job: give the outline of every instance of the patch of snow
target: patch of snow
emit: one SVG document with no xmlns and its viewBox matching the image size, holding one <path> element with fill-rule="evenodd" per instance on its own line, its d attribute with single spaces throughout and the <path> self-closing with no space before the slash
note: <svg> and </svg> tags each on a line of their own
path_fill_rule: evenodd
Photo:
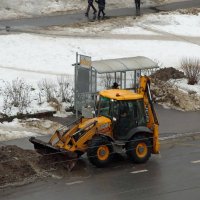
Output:
<svg viewBox="0 0 200 200">
<path fill-rule="evenodd" d="M 16 131 L 4 130 L 0 129 L 0 140 L 1 142 L 4 141 L 12 140 L 22 138 L 35 136 L 39 136 L 39 134 L 32 132 L 20 130 L 21 131 Z"/>
<path fill-rule="evenodd" d="M 170 66 L 179 67 L 181 59 L 184 57 L 199 57 L 199 53 L 200 47 L 185 42 L 171 41 L 159 41 L 155 40 L 151 41 L 142 40 L 104 39 L 67 38 L 61 38 L 49 37 L 27 34 L 20 34 L 18 35 L 14 35 L 0 36 L 0 40 L 1 44 L 0 49 L 0 59 L 1 67 L 20 71 L 51 74 L 60 74 L 65 75 L 74 73 L 74 68 L 72 65 L 75 61 L 76 52 L 92 56 L 93 60 L 123 57 L 129 57 L 143 55 L 155 60 L 159 60 L 165 67 Z M 32 73 L 28 76 L 30 77 Z M 5 69 L 4 73 L 6 73 Z"/>
<path fill-rule="evenodd" d="M 8 122 L 0 123 L 0 141 L 4 141 L 11 140 L 15 139 L 28 137 L 45 135 L 52 134 L 56 131 L 55 130 L 61 126 L 59 123 L 53 122 L 49 120 L 39 119 L 32 118 L 24 120 L 15 119 L 11 122 Z"/>
<path fill-rule="evenodd" d="M 134 26 L 130 27 L 118 28 L 111 31 L 112 34 L 120 34 L 135 35 L 158 35 L 157 33 L 150 31 L 144 29 L 144 28 L 136 26 Z"/>
<path fill-rule="evenodd" d="M 22 127 L 22 123 L 21 125 L 19 121 L 16 117 L 15 120 L 14 118 L 12 122 L 6 122 L 0 123 L 0 128 L 2 127 L 6 128 L 4 127 L 14 127 L 18 128 L 16 127 L 21 128 Z"/>
<path fill-rule="evenodd" d="M 121 28 L 117 28 L 111 31 L 111 33 L 116 34 L 120 34 L 132 35 L 136 34 L 147 35 L 169 34 L 167 33 L 183 36 L 194 36 L 199 37 L 200 33 L 200 14 L 196 15 L 188 14 L 181 14 L 177 12 L 172 13 L 154 14 L 145 15 L 141 17 L 131 21 L 129 19 L 129 25 L 125 25 L 125 26 Z"/>
<path fill-rule="evenodd" d="M 68 117 L 68 116 L 74 114 L 71 112 L 63 112 L 57 111 L 56 114 L 52 115 L 55 117 L 59 117 L 63 118 Z"/>
<path fill-rule="evenodd" d="M 200 80 L 198 84 L 192 85 L 188 85 L 187 83 L 187 79 L 179 79 L 175 81 L 173 80 L 172 80 L 169 82 L 173 82 L 177 87 L 183 91 L 188 92 L 186 93 L 190 92 L 193 92 L 200 96 Z"/>
<path fill-rule="evenodd" d="M 27 130 L 24 130 L 22 125 L 19 121 L 18 119 L 14 119 L 12 122 L 8 122 L 0 123 L 0 141 L 5 141 L 13 139 L 28 137 L 33 136 L 38 136 L 38 134 L 36 133 L 31 132 Z"/>
<path fill-rule="evenodd" d="M 141 19 L 140 24 L 149 26 L 154 29 L 162 31 L 166 31 L 166 32 L 178 35 L 189 36 L 199 36 L 200 34 L 200 14 L 196 15 L 186 14 L 185 15 L 177 13 L 174 13 L 170 14 L 166 14 L 150 15 L 146 16 Z"/>
</svg>

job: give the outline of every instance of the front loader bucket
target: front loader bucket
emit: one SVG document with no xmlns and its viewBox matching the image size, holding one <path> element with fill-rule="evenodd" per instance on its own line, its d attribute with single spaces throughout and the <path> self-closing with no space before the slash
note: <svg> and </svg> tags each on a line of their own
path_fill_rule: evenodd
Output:
<svg viewBox="0 0 200 200">
<path fill-rule="evenodd" d="M 28 140 L 35 145 L 34 146 L 34 147 L 36 151 L 40 154 L 45 156 L 49 155 L 56 156 L 60 157 L 61 156 L 65 159 L 67 166 L 68 170 L 71 171 L 75 165 L 77 161 L 78 156 L 77 153 L 73 152 L 67 151 L 66 150 L 55 147 L 50 144 L 43 141 L 35 138 L 36 137 L 32 137 Z"/>
</svg>

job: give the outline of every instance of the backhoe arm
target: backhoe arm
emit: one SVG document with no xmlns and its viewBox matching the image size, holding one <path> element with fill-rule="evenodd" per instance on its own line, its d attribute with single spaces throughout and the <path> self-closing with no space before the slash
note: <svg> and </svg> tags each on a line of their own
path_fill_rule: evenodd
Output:
<svg viewBox="0 0 200 200">
<path fill-rule="evenodd" d="M 155 110 L 153 104 L 150 88 L 150 78 L 146 76 L 141 76 L 139 85 L 140 85 L 138 90 L 138 94 L 140 94 L 143 96 L 144 100 L 145 107 L 148 111 L 148 121 L 147 125 L 149 129 L 153 130 L 153 152 L 157 154 L 158 153 L 159 153 L 160 146 L 158 138 L 159 134 L 159 128 L 158 130 L 159 124 Z"/>
</svg>

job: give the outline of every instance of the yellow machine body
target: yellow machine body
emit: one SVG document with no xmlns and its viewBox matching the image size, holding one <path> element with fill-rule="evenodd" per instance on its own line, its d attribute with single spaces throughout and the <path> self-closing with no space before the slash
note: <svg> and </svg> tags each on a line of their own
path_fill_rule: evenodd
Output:
<svg viewBox="0 0 200 200">
<path fill-rule="evenodd" d="M 97 136 L 102 136 L 106 138 L 109 142 L 115 143 L 116 140 L 114 132 L 114 119 L 98 114 L 97 117 L 91 118 L 89 119 L 85 118 L 81 118 L 77 120 L 69 126 L 64 126 L 57 130 L 52 136 L 47 146 L 50 148 L 52 147 L 55 150 L 59 150 L 63 152 L 72 152 L 82 154 L 88 151 L 89 145 Z M 134 101 L 139 100 L 143 102 L 144 108 L 148 117 L 148 121 L 143 129 L 149 129 L 146 133 L 142 132 L 146 137 L 150 138 L 151 143 L 143 142 L 138 143 L 135 145 L 137 157 L 140 159 L 146 152 L 149 148 L 147 144 L 152 145 L 151 149 L 151 153 L 158 154 L 160 149 L 159 138 L 159 126 L 155 111 L 152 103 L 150 91 L 150 80 L 148 76 L 143 76 L 140 78 L 139 87 L 136 93 L 129 90 L 115 89 L 100 91 L 99 93 L 100 97 L 104 97 L 113 101 L 127 101 L 131 102 Z M 107 154 L 112 151 L 112 148 L 106 146 L 106 144 L 102 144 L 100 148 L 96 150 L 96 154 L 100 156 L 99 157 L 100 162 L 106 158 L 107 160 Z M 36 145 L 40 145 L 38 140 L 31 139 L 30 141 Z M 130 148 L 126 146 L 128 141 L 124 141 L 124 148 Z M 137 132 L 137 137 L 140 138 L 141 132 Z M 134 143 L 130 144 L 134 147 Z M 95 165 L 96 161 L 92 161 Z M 44 144 L 41 145 L 45 148 Z"/>
</svg>

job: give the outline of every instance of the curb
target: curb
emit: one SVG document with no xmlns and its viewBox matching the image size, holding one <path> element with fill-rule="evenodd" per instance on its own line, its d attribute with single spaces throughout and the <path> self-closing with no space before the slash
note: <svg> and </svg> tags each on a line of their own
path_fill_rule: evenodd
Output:
<svg viewBox="0 0 200 200">
<path fill-rule="evenodd" d="M 200 136 L 200 132 L 194 132 L 192 133 L 187 133 L 175 134 L 170 136 L 164 137 L 160 137 L 159 140 L 161 141 L 165 141 L 175 139 L 186 137 L 188 137 L 198 135 Z"/>
<path fill-rule="evenodd" d="M 33 118 L 38 118 L 51 117 L 57 112 L 55 111 L 48 111 L 46 112 L 39 113 L 29 114 L 22 114 L 13 116 L 0 118 L 0 123 L 5 122 L 10 122 L 14 119 L 16 118 L 18 119 Z"/>
</svg>

